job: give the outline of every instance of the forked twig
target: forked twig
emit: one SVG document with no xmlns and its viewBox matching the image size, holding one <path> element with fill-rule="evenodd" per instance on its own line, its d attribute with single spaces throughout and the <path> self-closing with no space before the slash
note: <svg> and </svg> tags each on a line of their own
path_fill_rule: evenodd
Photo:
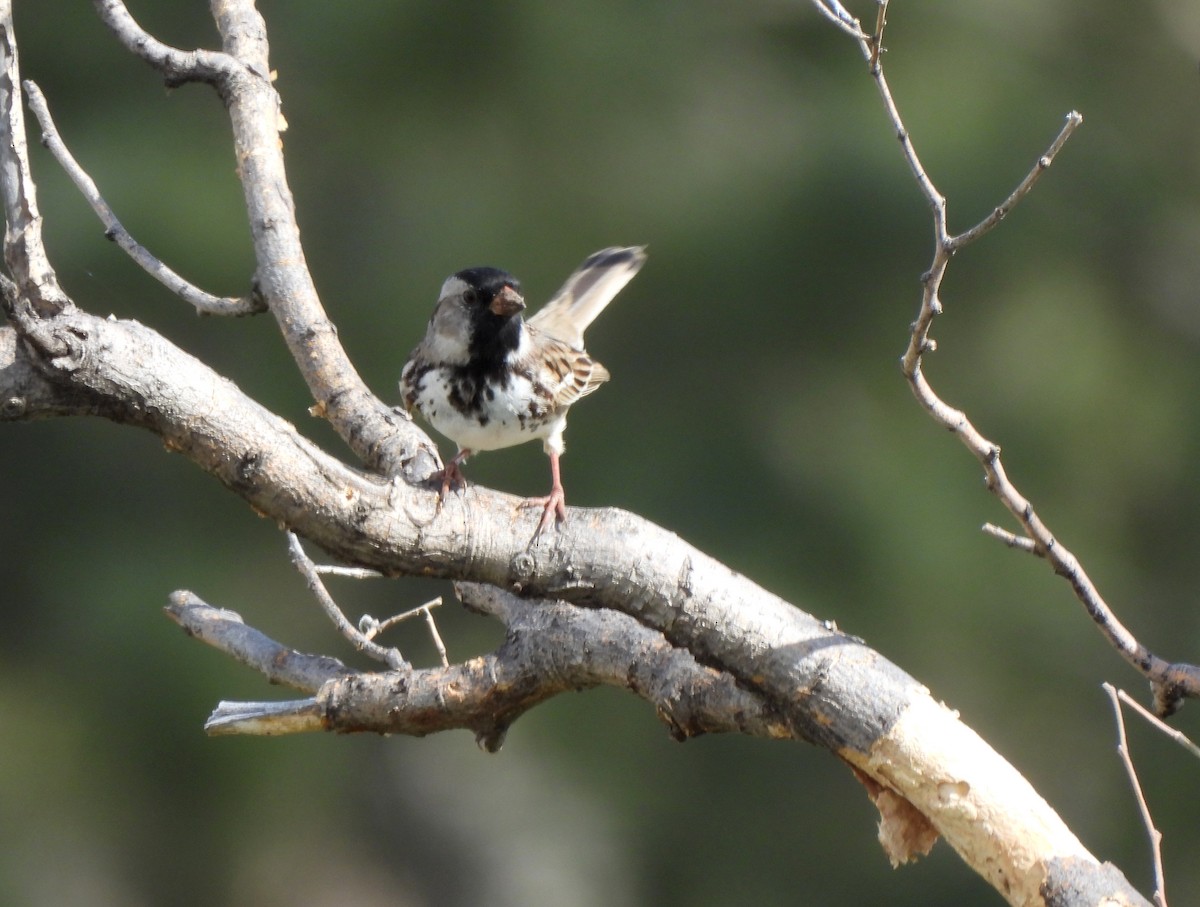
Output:
<svg viewBox="0 0 1200 907">
<path fill-rule="evenodd" d="M 935 421 L 954 433 L 982 464 L 988 488 L 1020 522 L 1023 537 L 989 524 L 983 530 L 1007 545 L 1046 559 L 1057 574 L 1065 577 L 1091 618 L 1125 660 L 1150 681 L 1158 714 L 1167 715 L 1177 709 L 1184 697 L 1200 697 L 1200 667 L 1167 661 L 1151 653 L 1121 624 L 1075 556 L 1059 542 L 1008 477 L 1000 458 L 1000 447 L 982 435 L 962 411 L 946 403 L 933 389 L 923 373 L 923 357 L 937 348 L 929 334 L 934 318 L 943 312 L 939 291 L 952 254 L 989 233 L 1032 189 L 1082 122 L 1082 115 L 1072 110 L 1055 138 L 1008 197 L 981 221 L 961 234 L 952 234 L 948 228 L 947 202 L 923 166 L 901 116 L 884 72 L 877 38 L 847 25 L 844 9 L 828 0 L 814 0 L 818 8 L 858 42 L 906 162 L 932 212 L 935 240 L 933 259 L 925 274 L 920 308 L 900 365 L 916 399 Z M 876 32 L 881 33 L 886 4 L 882 2 Z"/>
<path fill-rule="evenodd" d="M 368 656 L 384 663 L 394 670 L 410 670 L 411 666 L 395 647 L 386 648 L 374 642 L 350 622 L 334 601 L 321 580 L 317 566 L 305 553 L 296 535 L 290 530 L 287 534 L 289 553 L 293 563 L 304 577 L 308 586 L 327 615 L 342 634 L 354 647 Z"/>
<path fill-rule="evenodd" d="M 336 605 L 319 579 L 320 575 L 332 575 L 356 579 L 380 578 L 382 574 L 370 569 L 337 565 L 319 565 L 307 557 L 294 534 L 289 532 L 289 548 L 293 561 L 304 574 L 327 613 L 347 638 L 358 647 L 361 640 L 375 646 L 374 640 L 383 633 L 402 622 L 418 616 L 423 617 L 443 667 L 449 667 L 448 653 L 432 614 L 432 609 L 441 606 L 444 600 L 439 596 L 417 607 L 380 621 L 369 614 L 361 616 L 355 629 Z M 392 668 L 409 667 L 396 648 L 375 647 L 381 652 L 394 653 L 394 658 L 400 658 L 400 664 L 394 664 L 387 658 L 383 658 Z M 350 627 L 352 631 L 348 636 L 346 627 Z"/>
<path fill-rule="evenodd" d="M 380 621 L 369 615 L 363 615 L 359 621 L 359 630 L 369 639 L 373 639 L 402 622 L 414 617 L 423 616 L 435 647 L 444 668 L 449 666 L 447 650 L 438 630 L 431 610 L 444 604 L 440 596 L 415 608 Z M 334 568 L 318 568 L 320 572 L 333 572 Z M 348 571 L 356 568 L 342 568 Z"/>
<path fill-rule="evenodd" d="M 1189 751 L 1194 756 L 1200 759 L 1200 747 L 1184 734 L 1176 729 L 1168 725 L 1137 702 L 1124 691 L 1119 689 L 1117 694 L 1122 702 L 1137 711 L 1140 716 L 1163 734 Z"/>
<path fill-rule="evenodd" d="M 996 538 L 1008 546 L 1038 556 L 1042 556 L 1034 542 L 1027 537 L 1017 535 L 1003 528 L 991 523 L 985 523 L 981 528 L 984 533 Z"/>
<path fill-rule="evenodd" d="M 814 0 L 814 5 L 821 14 L 839 29 L 857 40 L 865 40 L 869 38 L 863 31 L 859 22 L 838 0 Z"/>
</svg>

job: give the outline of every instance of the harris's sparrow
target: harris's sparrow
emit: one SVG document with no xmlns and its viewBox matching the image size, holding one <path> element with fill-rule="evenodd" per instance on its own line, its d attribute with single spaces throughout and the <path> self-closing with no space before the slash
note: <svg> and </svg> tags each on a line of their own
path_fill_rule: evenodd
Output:
<svg viewBox="0 0 1200 907">
<path fill-rule="evenodd" d="M 400 383 L 405 409 L 418 411 L 429 424 L 458 445 L 458 452 L 447 464 L 441 476 L 441 495 L 464 481 L 460 467 L 474 452 L 506 448 L 539 437 L 550 460 L 552 479 L 550 495 L 527 502 L 544 508 L 539 533 L 556 517 L 565 521 L 565 496 L 560 477 L 559 459 L 565 449 L 563 438 L 568 407 L 609 379 L 609 372 L 583 350 L 583 332 L 642 266 L 646 256 L 642 247 L 607 248 L 588 257 L 552 299 L 526 323 L 521 316 L 525 304 L 518 281 L 505 271 L 484 266 L 460 271 L 446 280 L 422 342 L 415 348 L 403 370 Z"/>
</svg>

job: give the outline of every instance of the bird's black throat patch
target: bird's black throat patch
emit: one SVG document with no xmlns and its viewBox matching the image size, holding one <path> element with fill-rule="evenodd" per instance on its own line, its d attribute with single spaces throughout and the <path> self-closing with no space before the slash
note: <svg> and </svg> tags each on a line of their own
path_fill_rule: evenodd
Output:
<svg viewBox="0 0 1200 907">
<path fill-rule="evenodd" d="M 519 347 L 523 325 L 519 316 L 497 316 L 484 306 L 474 313 L 469 351 L 469 360 L 466 364 L 453 367 L 448 398 L 453 408 L 466 415 L 482 415 L 497 390 L 507 388 L 512 378 L 508 357 Z"/>
</svg>

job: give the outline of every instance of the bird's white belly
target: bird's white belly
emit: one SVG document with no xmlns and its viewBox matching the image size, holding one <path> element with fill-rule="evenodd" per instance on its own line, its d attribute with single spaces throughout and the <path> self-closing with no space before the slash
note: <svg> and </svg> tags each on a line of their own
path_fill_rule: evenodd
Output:
<svg viewBox="0 0 1200 907">
<path fill-rule="evenodd" d="M 461 450 L 486 451 L 505 448 L 536 439 L 546 439 L 561 433 L 565 425 L 565 414 L 530 416 L 530 401 L 533 397 L 532 387 L 527 380 L 514 375 L 507 387 L 494 389 L 492 399 L 485 401 L 483 409 L 463 414 L 448 401 L 448 389 L 442 382 L 431 376 L 416 399 L 417 408 L 434 429 L 456 443 Z"/>
</svg>

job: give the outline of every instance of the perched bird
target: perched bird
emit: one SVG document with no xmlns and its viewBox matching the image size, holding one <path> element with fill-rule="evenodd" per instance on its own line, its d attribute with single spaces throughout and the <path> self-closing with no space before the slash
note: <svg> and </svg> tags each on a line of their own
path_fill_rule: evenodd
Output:
<svg viewBox="0 0 1200 907">
<path fill-rule="evenodd" d="M 518 280 L 503 270 L 483 266 L 460 271 L 446 280 L 424 337 L 403 368 L 400 385 L 406 410 L 417 410 L 430 425 L 458 445 L 458 452 L 447 464 L 441 476 L 441 495 L 464 481 L 460 466 L 475 452 L 505 448 L 538 438 L 549 456 L 553 483 L 549 496 L 529 500 L 528 504 L 544 507 L 539 533 L 556 517 L 561 521 L 567 516 L 558 460 L 565 450 L 563 438 L 568 407 L 610 378 L 608 371 L 583 350 L 583 332 L 642 266 L 646 256 L 642 247 L 607 248 L 588 257 L 552 299 L 526 323 L 520 314 L 526 307 Z"/>
</svg>

